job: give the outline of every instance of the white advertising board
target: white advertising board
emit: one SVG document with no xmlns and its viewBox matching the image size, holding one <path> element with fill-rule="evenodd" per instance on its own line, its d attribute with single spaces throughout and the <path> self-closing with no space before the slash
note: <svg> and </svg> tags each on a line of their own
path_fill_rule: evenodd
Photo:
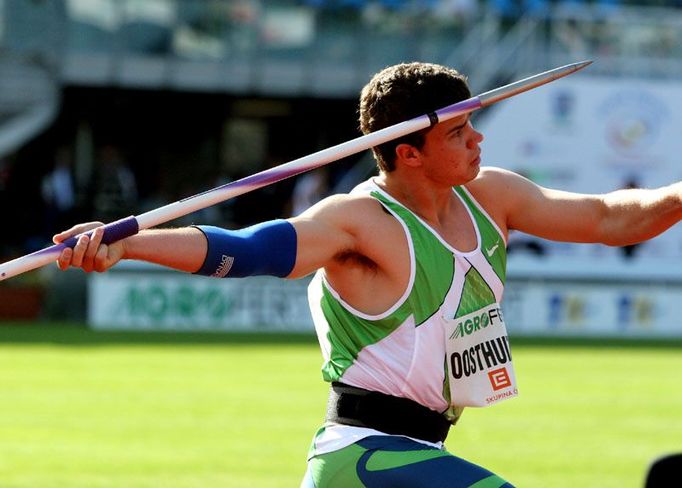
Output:
<svg viewBox="0 0 682 488">
<path fill-rule="evenodd" d="M 313 331 L 312 321 L 308 307 L 306 294 L 307 280 L 286 281 L 265 277 L 242 279 L 215 279 L 163 270 L 145 266 L 140 269 L 130 266 L 91 277 L 88 283 L 88 321 L 91 327 L 98 329 L 208 330 L 223 331 Z"/>
<path fill-rule="evenodd" d="M 511 335 L 630 337 L 682 337 L 682 324 L 677 315 L 677 309 L 682 300 L 682 285 L 610 284 L 596 284 L 559 281 L 552 282 L 538 281 L 515 281 L 509 287 L 502 305 Z"/>
<path fill-rule="evenodd" d="M 678 317 L 677 309 L 682 303 L 682 280 L 673 267 L 628 266 L 618 276 L 613 271 L 620 268 L 618 262 L 603 262 L 598 265 L 564 261 L 552 268 L 553 272 L 541 274 L 546 262 L 534 260 L 515 260 L 510 262 L 506 291 L 502 305 L 506 323 L 512 335 L 635 337 L 682 337 L 682 321 Z M 283 280 L 267 277 L 240 279 L 212 279 L 146 267 L 127 266 L 97 275 L 91 275 L 89 282 L 89 324 L 96 329 L 197 331 L 272 331 L 313 333 L 313 326 L 307 303 L 307 280 Z"/>
<path fill-rule="evenodd" d="M 542 87 L 494 106 L 476 124 L 486 137 L 481 146 L 483 165 L 503 167 L 523 174 L 540 185 L 558 189 L 588 193 L 602 193 L 622 188 L 632 183 L 641 187 L 656 187 L 682 180 L 682 85 L 677 82 L 593 77 L 579 74 Z M 641 246 L 637 252 L 637 259 L 682 258 L 682 225 L 677 227 Z M 583 257 L 587 259 L 600 259 L 615 252 L 613 248 L 579 245 L 559 245 L 543 242 L 549 252 Z"/>
</svg>

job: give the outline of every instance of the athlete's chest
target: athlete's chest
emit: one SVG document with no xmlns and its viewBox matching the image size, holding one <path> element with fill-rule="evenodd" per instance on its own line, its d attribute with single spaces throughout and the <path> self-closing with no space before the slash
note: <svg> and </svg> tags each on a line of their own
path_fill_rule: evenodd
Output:
<svg viewBox="0 0 682 488">
<path fill-rule="evenodd" d="M 415 224 L 422 226 L 439 241 L 454 252 L 464 253 L 468 253 L 477 249 L 479 245 L 478 236 L 474 219 L 466 205 L 453 193 L 444 211 L 439 212 L 432 215 L 421 213 L 417 211 L 411 211 L 415 217 Z M 410 220 L 409 217 L 405 220 Z"/>
</svg>

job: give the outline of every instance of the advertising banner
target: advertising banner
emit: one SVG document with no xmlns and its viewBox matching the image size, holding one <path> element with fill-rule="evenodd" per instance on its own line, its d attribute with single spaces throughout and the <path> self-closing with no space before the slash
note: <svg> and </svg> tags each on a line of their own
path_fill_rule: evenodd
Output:
<svg viewBox="0 0 682 488">
<path fill-rule="evenodd" d="M 188 331 L 304 332 L 312 334 L 314 329 L 307 302 L 308 279 L 288 280 L 266 277 L 235 279 L 219 279 L 194 276 L 147 266 L 137 267 L 130 265 L 101 274 L 91 275 L 89 282 L 89 325 L 96 329 Z M 502 311 L 510 336 L 562 336 L 645 337 L 682 336 L 682 324 L 677 317 L 677 307 L 682 301 L 682 279 L 675 278 L 673 270 L 648 272 L 646 267 L 632 268 L 615 278 L 610 266 L 578 266 L 565 262 L 565 269 L 541 276 L 537 268 L 544 266 L 528 260 L 525 264 L 511 263 L 502 307 Z"/>
<path fill-rule="evenodd" d="M 670 286 L 632 284 L 628 285 L 584 284 L 577 287 L 576 283 L 562 282 L 521 281 L 514 282 L 505 298 L 503 308 L 511 336 L 517 335 L 567 336 L 586 337 L 590 336 L 611 337 L 682 337 L 682 325 L 676 316 L 677 305 L 682 301 L 682 285 Z"/>
<path fill-rule="evenodd" d="M 109 329 L 233 331 L 313 331 L 312 321 L 308 307 L 306 290 L 307 280 L 286 281 L 265 277 L 242 279 L 219 279 L 189 275 L 168 271 L 150 271 L 145 266 L 141 271 L 130 267 L 124 271 L 113 270 L 104 274 L 94 276 L 89 280 L 88 321 L 92 328 Z"/>
<path fill-rule="evenodd" d="M 520 173 L 542 186 L 581 193 L 603 193 L 627 187 L 658 187 L 682 180 L 682 138 L 679 131 L 682 126 L 682 86 L 678 82 L 575 76 L 534 90 L 532 94 L 515 97 L 493 107 L 474 124 L 485 136 L 482 146 L 482 164 L 506 168 Z M 639 247 L 634 255 L 638 258 L 682 258 L 682 225 L 677 227 Z M 539 241 L 546 254 L 574 255 L 590 259 L 600 259 L 619 251 L 603 246 L 561 244 Z"/>
</svg>

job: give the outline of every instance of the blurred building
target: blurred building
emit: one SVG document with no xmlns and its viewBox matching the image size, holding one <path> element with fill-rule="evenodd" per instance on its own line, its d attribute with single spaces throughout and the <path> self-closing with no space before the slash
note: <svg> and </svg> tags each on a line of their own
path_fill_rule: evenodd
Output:
<svg viewBox="0 0 682 488">
<path fill-rule="evenodd" d="M 2 216 L 5 226 L 13 230 L 0 240 L 0 260 L 41 248 L 50 237 L 35 217 L 48 214 L 43 182 L 53 169 L 58 150 L 70 155 L 74 218 L 109 220 L 156 207 L 358 136 L 356 107 L 358 92 L 374 72 L 396 62 L 419 60 L 451 65 L 467 75 L 476 93 L 530 74 L 586 58 L 596 60 L 585 76 L 600 82 L 562 82 L 563 92 L 546 96 L 547 105 L 522 108 L 510 120 L 501 107 L 476 114 L 476 123 L 487 132 L 484 163 L 510 167 L 544 183 L 581 191 L 617 189 L 633 177 L 644 185 L 682 176 L 670 162 L 663 170 L 631 157 L 642 143 L 663 141 L 675 119 L 665 119 L 666 99 L 682 97 L 672 86 L 682 75 L 682 17 L 678 3 L 611 0 L 5 0 L 0 0 L 0 203 L 15 210 Z M 235 226 L 291 214 L 296 180 L 271 186 L 184 220 Z M 580 122 L 594 116 L 584 105 L 595 101 L 612 106 L 613 132 L 622 150 L 613 173 L 607 168 L 596 177 L 575 177 L 579 164 L 589 162 L 576 147 Z M 551 264 L 552 256 L 608 261 L 609 251 L 593 246 L 583 251 L 533 241 L 516 249 L 543 249 L 527 256 L 543 270 L 568 276 L 561 264 Z M 346 191 L 373 171 L 372 159 L 366 153 L 329 166 L 329 191 Z M 657 256 L 663 248 L 672 257 L 682 254 L 682 237 L 638 251 L 632 263 Z M 617 83 L 630 105 L 608 98 L 610 82 Z M 553 315 L 568 298 L 555 293 L 546 305 Z M 644 105 L 656 108 L 659 118 L 641 115 Z M 115 152 L 117 161 L 114 172 L 105 155 Z M 619 267 L 615 260 L 605 276 L 617 276 Z M 513 131 L 517 145 L 505 145 Z M 637 296 L 617 303 L 641 303 Z M 650 94 L 642 87 L 650 83 L 657 86 Z M 632 107 L 633 113 L 613 108 L 621 105 Z M 580 155 L 579 161 L 567 161 L 571 154 Z"/>
<path fill-rule="evenodd" d="M 283 162 L 357 136 L 355 107 L 358 91 L 373 73 L 389 64 L 416 59 L 452 65 L 468 75 L 475 92 L 523 75 L 584 58 L 597 59 L 589 73 L 655 79 L 680 77 L 682 22 L 675 5 L 629 5 L 616 0 L 563 0 L 237 0 L 0 0 L 0 158 L 5 159 L 12 184 L 7 197 L 23 199 L 22 211 L 12 223 L 20 226 L 18 246 L 31 246 L 32 232 L 24 223 L 41 208 L 39 177 L 49 172 L 57 147 L 69 148 L 81 216 L 103 219 L 91 197 L 102 162 L 97 159 L 105 147 L 115 148 L 133 172 L 142 207 L 170 201 L 265 168 L 275 160 Z M 283 192 L 263 192 L 263 199 L 286 215 L 288 185 Z M 343 188 L 353 185 L 344 174 L 358 159 L 333 167 L 332 183 L 343 181 Z M 352 175 L 365 176 L 372 166 L 366 157 Z M 235 211 L 244 212 L 238 207 L 214 214 L 228 224 Z M 236 215 L 237 223 L 249 222 L 249 215 Z"/>
</svg>

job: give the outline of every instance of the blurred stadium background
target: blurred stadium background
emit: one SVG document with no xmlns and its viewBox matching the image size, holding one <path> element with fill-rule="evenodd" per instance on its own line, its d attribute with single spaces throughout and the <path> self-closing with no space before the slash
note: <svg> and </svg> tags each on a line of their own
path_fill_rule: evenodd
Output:
<svg viewBox="0 0 682 488">
<path fill-rule="evenodd" d="M 630 186 L 657 186 L 682 179 L 682 46 L 682 4 L 676 1 L 575 0 L 0 0 L 0 202 L 2 210 L 1 262 L 47 246 L 54 232 L 93 218 L 107 222 L 156 207 L 358 136 L 356 107 L 359 90 L 374 72 L 396 62 L 418 60 L 447 64 L 467 74 L 474 94 L 573 61 L 592 59 L 596 62 L 583 72 L 476 114 L 474 122 L 484 134 L 483 163 L 513 169 L 546 186 L 585 192 L 603 192 Z M 265 278 L 231 281 L 191 277 L 140 264 L 123 263 L 107 274 L 60 273 L 52 266 L 0 283 L 0 338 L 5 356 L 36 354 L 34 363 L 60 361 L 44 355 L 41 343 L 67 344 L 66 362 L 73 360 L 72 346 L 135 341 L 164 344 L 168 333 L 184 331 L 169 342 L 193 344 L 196 337 L 186 332 L 230 331 L 248 335 L 255 345 L 282 337 L 281 353 L 293 342 L 316 354 L 305 294 L 306 280 L 286 282 Z M 666 364 L 651 368 L 658 381 L 627 383 L 632 399 L 661 394 L 667 407 L 682 408 L 679 349 L 682 327 L 677 312 L 682 296 L 682 228 L 678 227 L 644 245 L 624 248 L 549 243 L 518 234 L 510 236 L 508 286 L 504 307 L 511 334 L 533 345 L 539 336 L 554 343 L 545 357 L 562 356 L 553 348 L 628 338 L 613 374 L 600 385 L 615 385 L 638 345 Z M 169 224 L 206 223 L 236 228 L 266 219 L 291 216 L 327 194 L 347 191 L 374 171 L 371 155 L 364 154 L 252 193 Z M 302 461 L 291 467 L 290 479 L 277 470 L 288 463 L 280 460 L 270 478 L 251 464 L 236 478 L 128 478 L 107 484 L 105 478 L 57 479 L 4 476 L 0 459 L 0 486 L 161 486 L 244 486 L 253 470 L 261 472 L 262 486 L 291 486 L 304 469 Z M 633 487 L 651 456 L 682 446 L 682 428 L 669 409 L 655 413 L 662 423 L 636 457 L 623 461 L 620 450 L 613 453 L 613 470 L 622 470 Z M 544 465 L 518 474 L 530 486 L 591 486 L 589 472 L 570 479 L 570 465 L 559 471 L 565 483 L 543 483 Z M 301 384 L 312 385 L 317 408 L 308 424 L 299 419 L 306 444 L 323 413 L 324 387 L 316 376 L 316 360 L 305 359 L 314 365 Z M 651 423 L 640 404 L 622 413 Z M 198 343 L 232 344 L 230 339 L 213 333 Z M 543 390 L 560 376 L 541 378 L 527 373 Z M 598 486 L 624 486 L 623 479 L 604 476 Z M 40 374 L 21 367 L 27 385 Z M 298 450 L 293 460 L 306 457 L 299 437 L 295 437 Z M 577 403 L 588 410 L 596 398 L 588 396 Z M 464 432 L 473 442 L 488 433 Z M 63 370 L 65 383 L 79 367 Z M 157 335 L 116 335 L 143 330 Z M 15 453 L 11 444 L 0 446 L 4 453 Z M 591 353 L 577 349 L 578 358 L 589 358 Z M 113 359 L 111 367 L 134 363 Z M 568 392 L 558 387 L 555 402 Z M 287 395 L 286 376 L 278 387 Z M 293 420 L 301 407 L 290 406 Z"/>
</svg>

